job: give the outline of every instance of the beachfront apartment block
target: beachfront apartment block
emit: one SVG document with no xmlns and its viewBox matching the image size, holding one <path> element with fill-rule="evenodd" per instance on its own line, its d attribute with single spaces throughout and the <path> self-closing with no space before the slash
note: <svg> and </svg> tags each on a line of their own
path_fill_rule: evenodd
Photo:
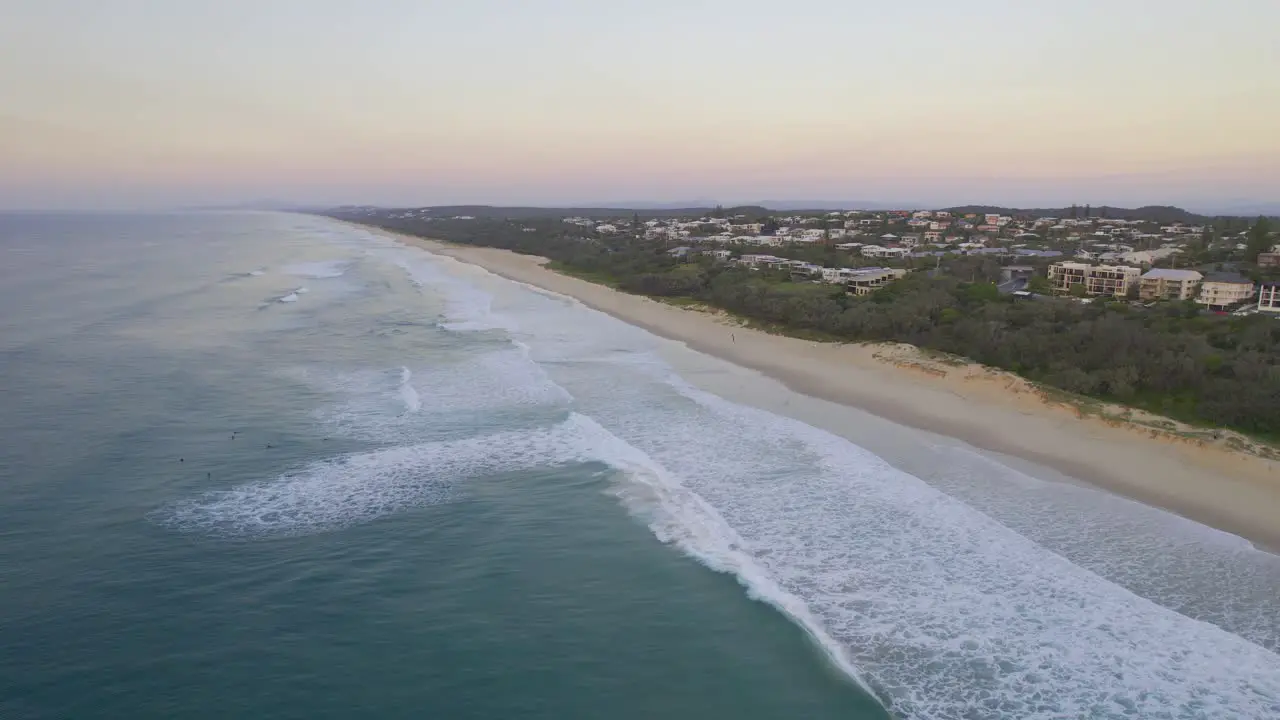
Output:
<svg viewBox="0 0 1280 720">
<path fill-rule="evenodd" d="M 862 268 L 856 270 L 853 276 L 845 280 L 845 285 L 849 292 L 860 296 L 870 294 L 890 283 L 903 277 L 907 274 L 907 270 L 895 268 Z"/>
<path fill-rule="evenodd" d="M 1082 286 L 1086 295 L 1093 296 L 1124 296 L 1134 284 L 1139 281 L 1141 273 L 1139 268 L 1125 266 L 1097 265 L 1075 262 L 1066 261 L 1051 264 L 1048 269 L 1048 280 L 1054 293 L 1069 294 L 1075 285 Z"/>
<path fill-rule="evenodd" d="M 1263 312 L 1280 313 L 1280 282 L 1263 282 L 1258 289 L 1258 302 L 1257 309 Z"/>
<path fill-rule="evenodd" d="M 1144 301 L 1161 300 L 1190 300 L 1196 296 L 1203 279 L 1202 274 L 1196 271 L 1160 268 L 1155 268 L 1142 275 L 1139 286 L 1139 298 Z"/>
<path fill-rule="evenodd" d="M 1210 309 L 1220 311 L 1251 300 L 1255 294 L 1254 283 L 1250 280 L 1238 275 L 1226 273 L 1210 274 L 1203 279 L 1196 302 L 1206 306 Z"/>
</svg>

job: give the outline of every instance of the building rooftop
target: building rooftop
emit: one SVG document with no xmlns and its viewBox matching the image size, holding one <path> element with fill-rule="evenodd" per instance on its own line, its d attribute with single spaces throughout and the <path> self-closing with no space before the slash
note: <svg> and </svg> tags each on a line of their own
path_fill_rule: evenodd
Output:
<svg viewBox="0 0 1280 720">
<path fill-rule="evenodd" d="M 1201 280 L 1203 276 L 1198 271 L 1158 268 L 1149 271 L 1143 275 L 1143 279 L 1160 279 L 1186 281 L 1189 280 Z"/>
<path fill-rule="evenodd" d="M 1244 284 L 1252 285 L 1253 281 L 1236 273 L 1220 272 L 1207 274 L 1204 278 L 1204 282 Z"/>
</svg>

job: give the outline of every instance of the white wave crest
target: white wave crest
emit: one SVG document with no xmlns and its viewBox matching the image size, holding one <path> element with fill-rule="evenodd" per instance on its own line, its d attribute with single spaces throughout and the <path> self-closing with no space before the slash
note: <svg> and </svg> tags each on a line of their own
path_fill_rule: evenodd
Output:
<svg viewBox="0 0 1280 720">
<path fill-rule="evenodd" d="M 337 394 L 337 402 L 316 412 L 318 419 L 336 426 L 334 431 L 348 436 L 379 442 L 410 440 L 421 436 L 423 425 L 461 416 L 487 418 L 495 414 L 515 411 L 564 410 L 572 406 L 573 397 L 549 378 L 539 366 L 528 358 L 527 349 L 518 343 L 510 349 L 473 356 L 464 362 L 412 368 L 402 367 L 393 373 L 389 370 L 336 373 L 312 369 L 300 375 L 303 381 Z"/>
<path fill-rule="evenodd" d="M 412 508 L 448 502 L 459 490 L 459 484 L 470 478 L 592 460 L 591 448 L 581 416 L 572 416 L 560 425 L 535 430 L 502 433 L 459 440 L 396 447 L 319 461 L 279 477 L 226 490 L 213 491 L 161 511 L 157 520 L 179 530 L 222 536 L 299 535 L 333 530 L 371 521 Z"/>
<path fill-rule="evenodd" d="M 492 308 L 492 297 L 478 288 L 453 275 L 443 271 L 438 263 L 445 259 L 428 253 L 415 253 L 411 256 L 399 256 L 393 261 L 406 272 L 414 284 L 439 294 L 445 305 L 442 315 L 441 328 L 455 332 L 478 332 L 492 330 L 505 330 L 512 331 L 517 328 L 511 318 L 494 312 Z"/>
<path fill-rule="evenodd" d="M 800 625 L 823 650 L 831 662 L 866 689 L 870 689 L 842 646 L 828 635 L 800 597 L 784 589 L 771 579 L 744 549 L 746 544 L 711 505 L 682 485 L 672 473 L 641 451 L 610 432 L 590 418 L 579 416 L 578 422 L 592 442 L 593 452 L 600 460 L 624 473 L 626 481 L 616 486 L 615 493 L 629 511 L 647 523 L 662 542 L 676 545 L 714 570 L 735 575 L 753 598 L 771 605 Z"/>
<path fill-rule="evenodd" d="M 295 293 L 290 293 L 282 297 L 278 298 L 278 302 L 285 303 L 292 303 L 298 301 L 298 296 L 295 291 Z"/>
<path fill-rule="evenodd" d="M 404 404 L 406 412 L 416 413 L 421 410 L 421 400 L 419 395 L 412 384 L 412 372 L 406 367 L 402 367 L 401 381 L 399 388 L 399 394 Z"/>
<path fill-rule="evenodd" d="M 283 268 L 284 273 L 296 276 L 317 279 L 324 279 L 340 277 L 346 273 L 350 264 L 350 260 L 332 260 L 291 264 Z"/>
</svg>

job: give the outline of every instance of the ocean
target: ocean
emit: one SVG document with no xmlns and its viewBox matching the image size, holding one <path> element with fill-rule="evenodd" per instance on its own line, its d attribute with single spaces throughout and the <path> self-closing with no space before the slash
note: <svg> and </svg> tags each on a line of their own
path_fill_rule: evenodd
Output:
<svg viewBox="0 0 1280 720">
<path fill-rule="evenodd" d="M 324 218 L 274 213 L 0 216 L 0 718 L 637 718 L 1280 718 L 1280 559 L 1228 534 L 1101 492 L 1042 468 L 792 393 L 765 378 L 659 338 L 562 297 Z"/>
</svg>

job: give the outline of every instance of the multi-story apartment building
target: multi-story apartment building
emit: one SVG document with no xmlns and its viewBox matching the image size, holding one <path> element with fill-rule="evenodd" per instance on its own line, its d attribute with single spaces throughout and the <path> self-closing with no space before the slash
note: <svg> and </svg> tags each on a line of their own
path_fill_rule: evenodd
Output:
<svg viewBox="0 0 1280 720">
<path fill-rule="evenodd" d="M 890 283 L 905 276 L 907 271 L 902 269 L 892 268 L 871 268 L 867 269 L 861 269 L 851 276 L 845 279 L 846 288 L 851 292 L 857 295 L 866 295 L 872 293 Z"/>
<path fill-rule="evenodd" d="M 1127 294 L 1131 286 L 1138 282 L 1142 271 L 1138 268 L 1125 266 L 1097 265 L 1067 261 L 1052 264 L 1048 269 L 1048 280 L 1055 293 L 1069 293 L 1075 285 L 1082 285 L 1087 296 L 1123 296 Z"/>
<path fill-rule="evenodd" d="M 1280 313 L 1280 282 L 1263 282 L 1258 288 L 1258 311 Z"/>
<path fill-rule="evenodd" d="M 1196 296 L 1203 279 L 1202 274 L 1196 271 L 1172 269 L 1155 268 L 1142 275 L 1139 288 L 1139 298 L 1144 301 L 1159 300 L 1190 300 Z"/>
<path fill-rule="evenodd" d="M 1254 283 L 1250 280 L 1241 276 L 1227 273 L 1219 273 L 1206 276 L 1200 286 L 1199 296 L 1195 299 L 1197 303 L 1207 306 L 1210 310 L 1224 310 L 1232 306 L 1251 300 L 1255 295 Z"/>
</svg>

